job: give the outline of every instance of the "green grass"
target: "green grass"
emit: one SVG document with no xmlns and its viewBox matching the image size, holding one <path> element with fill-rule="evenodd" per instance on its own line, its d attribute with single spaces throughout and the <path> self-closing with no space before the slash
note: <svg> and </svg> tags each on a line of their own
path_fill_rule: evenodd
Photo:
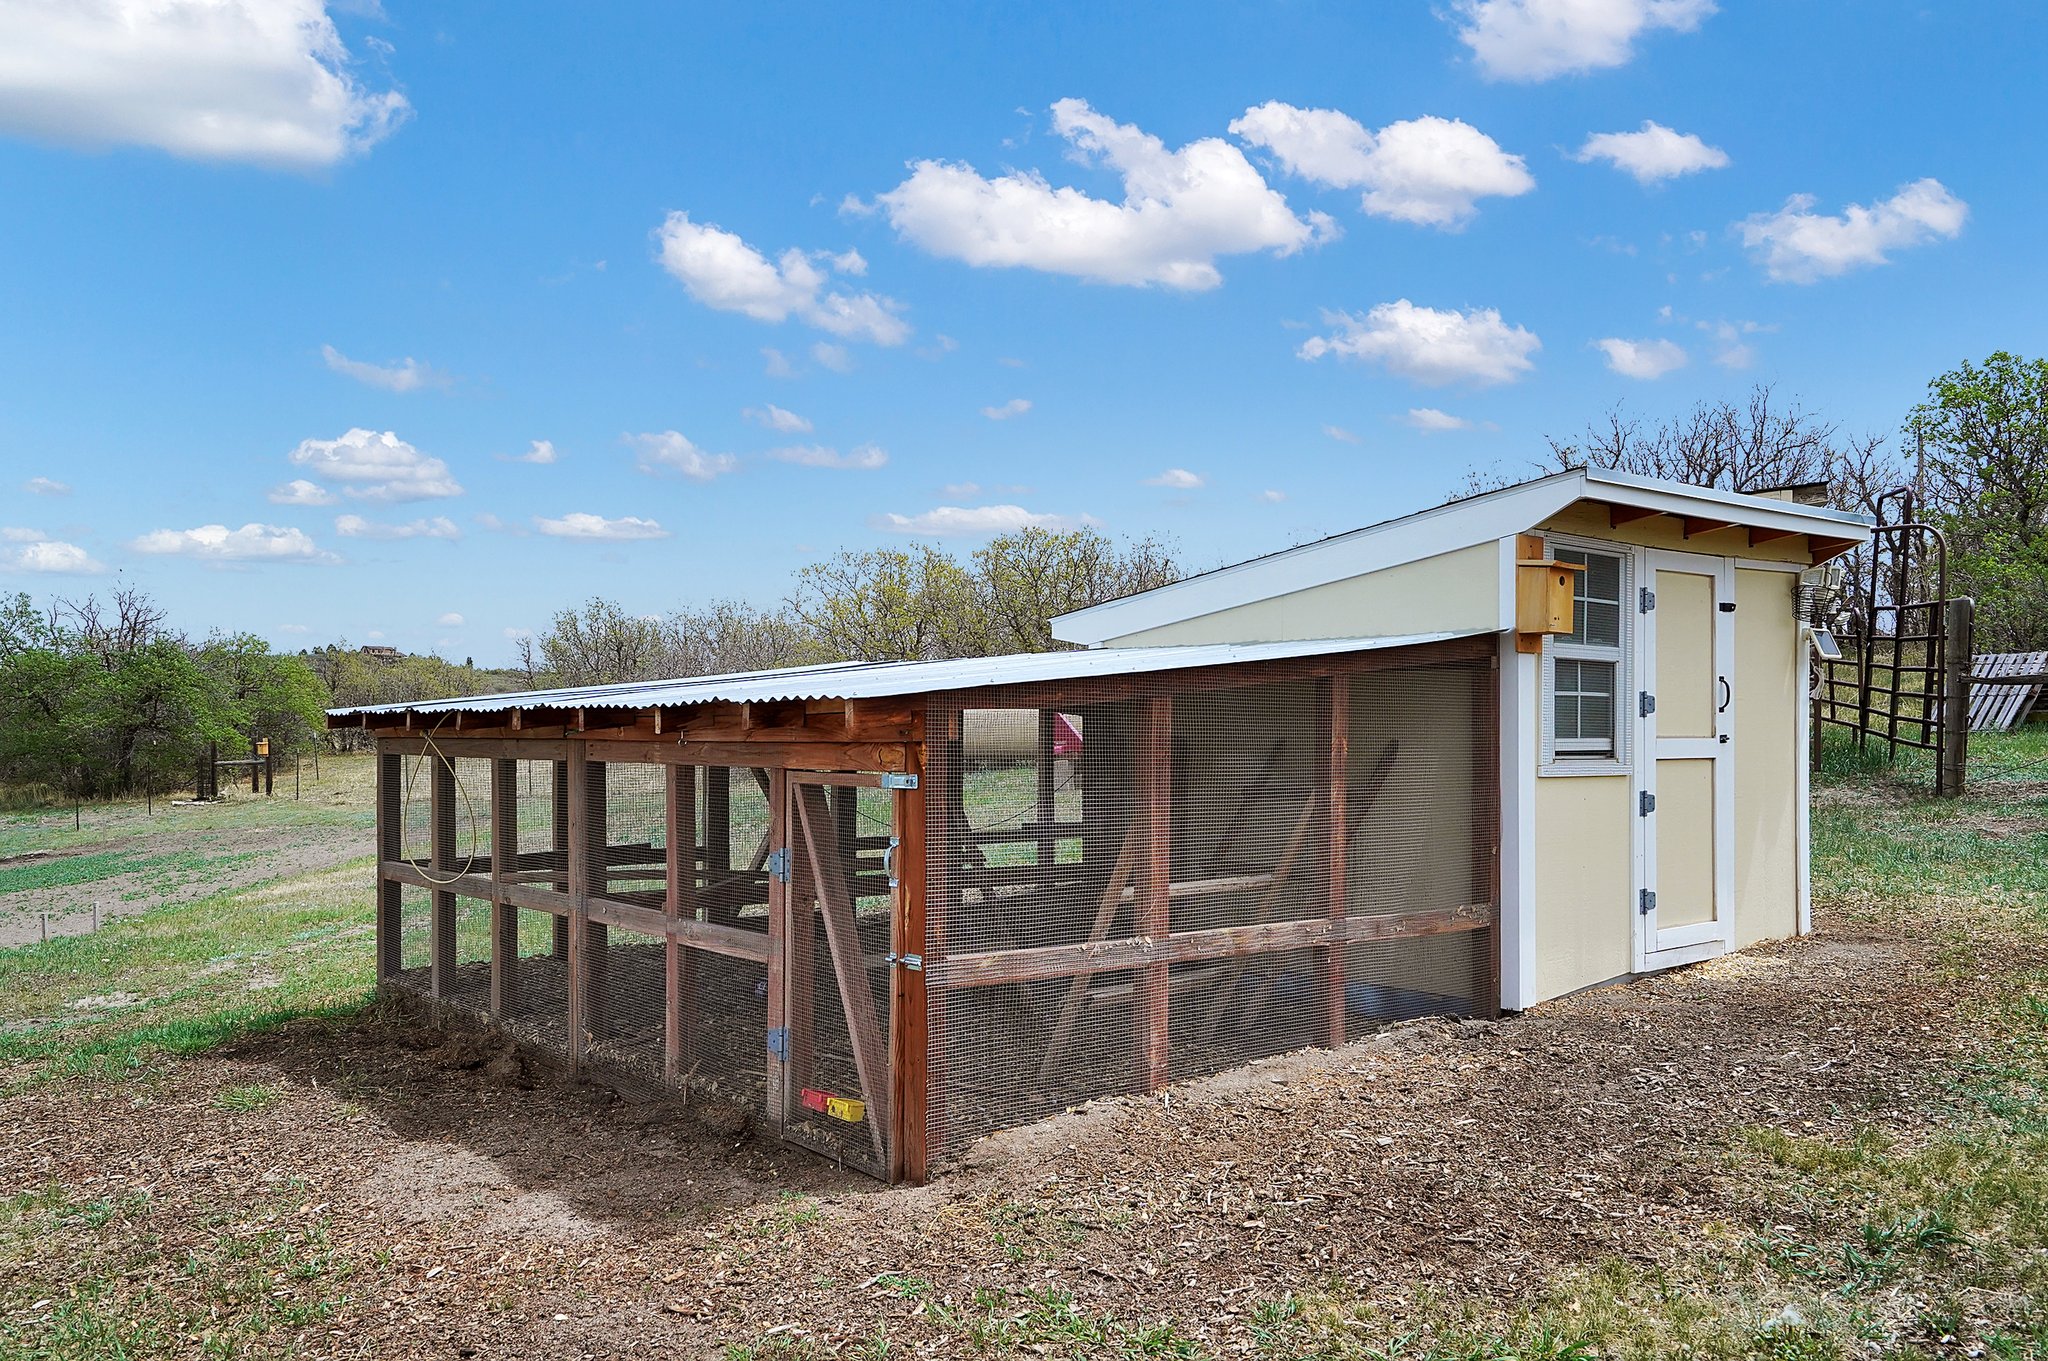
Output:
<svg viewBox="0 0 2048 1361">
<path fill-rule="evenodd" d="M 158 1056 L 199 1053 L 237 1035 L 268 1029 L 298 1017 L 343 1015 L 365 1004 L 372 982 L 369 861 L 357 861 L 327 871 L 159 908 L 147 915 L 116 920 L 92 935 L 67 937 L 0 952 L 0 1059 L 9 1087 L 68 1074 L 117 1075 L 147 1069 Z"/>
<path fill-rule="evenodd" d="M 1506 1309 L 1486 1300 L 1430 1295 L 1391 1315 L 1342 1289 L 1304 1293 L 1265 1329 L 1268 1356 L 1528 1361 L 1534 1358 L 1826 1358 L 1971 1355 L 2048 1361 L 2048 969 L 2004 975 L 1998 995 L 1960 1022 L 1970 1044 L 1940 1075 L 1936 1101 L 1910 1139 L 1866 1127 L 1844 1138 L 1812 1137 L 1767 1127 L 1740 1131 L 1726 1154 L 1730 1170 L 1756 1186 L 1757 1220 L 1723 1224 L 1673 1265 L 1657 1268 L 1613 1261 L 1553 1278 L 1535 1303 Z M 2048 731 L 1973 738 L 1971 791 L 1961 800 L 1935 800 L 1925 794 L 1927 767 L 1909 759 L 1893 770 L 1831 739 L 1814 788 L 1814 896 L 1844 922 L 1932 939 L 1940 967 L 1969 978 L 1993 966 L 1982 950 L 2001 939 L 2048 951 Z"/>
</svg>

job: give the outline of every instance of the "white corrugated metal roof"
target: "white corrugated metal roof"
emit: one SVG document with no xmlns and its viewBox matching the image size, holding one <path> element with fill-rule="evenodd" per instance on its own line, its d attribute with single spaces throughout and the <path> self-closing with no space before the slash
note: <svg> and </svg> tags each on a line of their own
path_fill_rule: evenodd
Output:
<svg viewBox="0 0 2048 1361">
<path fill-rule="evenodd" d="M 332 717 L 381 713 L 501 712 L 521 708 L 647 708 L 707 703 L 882 698 L 994 686 L 1114 676 L 1405 647 L 1477 635 L 1471 630 L 1375 638 L 1117 648 L 917 662 L 828 664 L 769 671 L 329 709 Z"/>
<path fill-rule="evenodd" d="M 1050 623 L 1055 638 L 1095 647 L 1114 639 L 1461 549 L 1528 530 L 1582 499 L 1838 539 L 1859 543 L 1871 538 L 1872 516 L 1665 481 L 1617 471 L 1576 468 L 1487 492 L 1197 575 L 1164 586 L 1055 617 Z"/>
</svg>

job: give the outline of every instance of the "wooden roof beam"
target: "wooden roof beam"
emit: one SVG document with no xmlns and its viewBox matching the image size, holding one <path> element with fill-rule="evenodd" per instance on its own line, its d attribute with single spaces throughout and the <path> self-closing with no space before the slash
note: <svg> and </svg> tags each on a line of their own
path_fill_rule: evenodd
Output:
<svg viewBox="0 0 2048 1361">
<path fill-rule="evenodd" d="M 1748 532 L 1749 543 L 1752 548 L 1760 547 L 1765 544 L 1799 536 L 1801 531 L 1790 529 L 1775 529 L 1751 527 Z"/>
<path fill-rule="evenodd" d="M 1657 509 L 1609 504 L 1607 508 L 1610 526 L 1617 529 L 1634 522 L 1658 516 L 1665 513 Z"/>
<path fill-rule="evenodd" d="M 1684 537 L 1690 539 L 1694 536 L 1734 527 L 1734 521 L 1688 516 L 1683 516 L 1682 520 Z"/>
</svg>

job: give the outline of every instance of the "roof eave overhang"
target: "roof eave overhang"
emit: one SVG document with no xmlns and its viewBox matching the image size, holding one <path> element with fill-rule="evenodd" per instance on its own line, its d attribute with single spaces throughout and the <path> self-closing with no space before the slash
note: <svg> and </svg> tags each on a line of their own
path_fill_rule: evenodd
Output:
<svg viewBox="0 0 2048 1361">
<path fill-rule="evenodd" d="M 1524 532 L 1581 501 L 1639 509 L 1673 517 L 1810 536 L 1816 563 L 1849 551 L 1871 537 L 1869 517 L 1749 495 L 1691 487 L 1620 473 L 1573 469 L 1197 576 L 1162 588 L 1056 617 L 1050 624 L 1055 638 L 1090 646 L 1447 553 Z"/>
</svg>

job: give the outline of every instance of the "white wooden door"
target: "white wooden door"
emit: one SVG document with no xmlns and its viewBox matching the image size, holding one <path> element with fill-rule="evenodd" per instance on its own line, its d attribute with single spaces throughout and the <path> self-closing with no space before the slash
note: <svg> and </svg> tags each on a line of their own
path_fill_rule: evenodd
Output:
<svg viewBox="0 0 2048 1361">
<path fill-rule="evenodd" d="M 1733 942 L 1734 660 L 1734 584 L 1731 564 L 1722 557 L 1643 549 L 1639 579 L 1647 594 L 1640 599 L 1637 773 L 1638 799 L 1637 968 L 1654 969 L 1709 957 L 1729 949 Z"/>
</svg>

